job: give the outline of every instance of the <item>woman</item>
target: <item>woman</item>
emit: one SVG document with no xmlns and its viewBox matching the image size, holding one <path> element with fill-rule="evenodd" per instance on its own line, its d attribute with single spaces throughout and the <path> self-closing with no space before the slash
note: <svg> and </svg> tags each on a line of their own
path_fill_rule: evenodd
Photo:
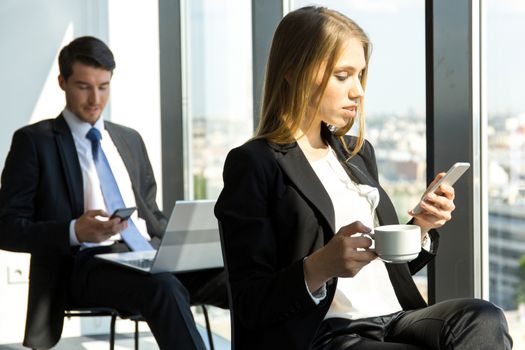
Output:
<svg viewBox="0 0 525 350">
<path fill-rule="evenodd" d="M 268 63 L 261 119 L 255 138 L 229 153 L 224 168 L 224 188 L 214 209 L 222 227 L 226 264 L 230 280 L 234 321 L 234 343 L 237 349 L 449 349 L 477 348 L 506 349 L 512 345 L 502 311 L 488 302 L 477 300 L 454 300 L 427 307 L 411 277 L 435 256 L 439 236 L 434 230 L 450 220 L 453 209 L 454 189 L 446 185 L 440 187 L 441 195 L 426 193 L 420 214 L 413 213 L 413 223 L 421 227 L 422 241 L 430 241 L 432 246 L 423 249 L 417 258 L 407 264 L 385 264 L 370 250 L 371 240 L 361 235 L 377 225 L 398 223 L 393 205 L 379 184 L 373 147 L 364 138 L 363 100 L 370 46 L 367 36 L 354 22 L 341 14 L 324 8 L 306 7 L 290 13 L 281 21 L 274 36 Z M 358 137 L 344 136 L 357 120 L 359 124 Z"/>
</svg>

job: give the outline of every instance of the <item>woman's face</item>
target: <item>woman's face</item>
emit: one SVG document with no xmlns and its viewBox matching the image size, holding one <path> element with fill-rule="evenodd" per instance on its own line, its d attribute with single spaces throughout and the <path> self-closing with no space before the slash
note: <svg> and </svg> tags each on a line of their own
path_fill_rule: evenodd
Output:
<svg viewBox="0 0 525 350">
<path fill-rule="evenodd" d="M 317 116 L 319 122 L 323 121 L 328 124 L 339 128 L 347 125 L 350 120 L 356 117 L 358 108 L 359 98 L 363 96 L 364 92 L 361 85 L 361 75 L 366 65 L 363 45 L 358 39 L 350 38 L 342 49 L 341 55 L 339 59 L 336 63 L 334 69 L 329 78 L 323 98 L 321 102 Z M 320 85 L 324 74 L 324 69 L 321 69 L 317 77 L 316 84 Z"/>
</svg>

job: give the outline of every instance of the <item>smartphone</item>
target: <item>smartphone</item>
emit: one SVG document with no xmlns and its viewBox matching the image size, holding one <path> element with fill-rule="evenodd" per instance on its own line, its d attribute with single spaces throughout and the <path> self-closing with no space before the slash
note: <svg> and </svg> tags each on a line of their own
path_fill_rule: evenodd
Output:
<svg viewBox="0 0 525 350">
<path fill-rule="evenodd" d="M 116 217 L 120 218 L 123 221 L 128 220 L 133 213 L 136 209 L 136 207 L 129 207 L 127 208 L 120 208 L 115 210 L 111 216 L 110 219 L 112 219 Z"/>
<path fill-rule="evenodd" d="M 435 192 L 443 182 L 451 186 L 463 175 L 470 166 L 470 163 L 466 162 L 458 162 L 453 165 L 439 181 L 434 185 L 432 187 L 427 193 Z M 413 212 L 418 215 L 421 211 L 420 202 L 414 207 Z"/>
</svg>

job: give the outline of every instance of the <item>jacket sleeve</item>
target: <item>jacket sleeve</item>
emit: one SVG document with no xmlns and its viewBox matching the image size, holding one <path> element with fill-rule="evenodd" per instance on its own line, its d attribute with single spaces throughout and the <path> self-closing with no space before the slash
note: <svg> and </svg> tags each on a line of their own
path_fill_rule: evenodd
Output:
<svg viewBox="0 0 525 350">
<path fill-rule="evenodd" d="M 6 160 L 1 179 L 0 196 L 0 248 L 11 251 L 31 253 L 40 255 L 55 254 L 70 254 L 69 235 L 69 221 L 60 222 L 56 221 L 35 221 L 35 199 L 39 186 L 39 176 L 42 165 L 39 161 L 37 147 L 28 133 L 23 128 L 14 134 L 10 150 Z"/>
<path fill-rule="evenodd" d="M 420 271 L 423 268 L 431 261 L 435 258 L 438 249 L 439 243 L 439 234 L 437 230 L 433 229 L 429 231 L 429 235 L 431 240 L 431 247 L 430 252 L 423 249 L 421 251 L 417 258 L 409 262 L 408 264 L 410 272 L 413 275 Z M 412 218 L 409 223 L 413 222 Z"/>
<path fill-rule="evenodd" d="M 280 175 L 275 159 L 271 154 L 262 155 L 242 147 L 230 152 L 224 165 L 224 188 L 217 202 L 215 213 L 221 225 L 226 262 L 231 286 L 234 313 L 246 328 L 253 329 L 275 325 L 300 316 L 311 311 L 317 307 L 308 294 L 304 280 L 302 259 L 282 268 L 278 258 L 278 250 L 284 248 L 277 245 L 277 232 L 271 210 Z"/>
<path fill-rule="evenodd" d="M 144 142 L 137 132 L 138 141 L 143 159 L 141 162 L 141 171 L 143 175 L 142 178 L 143 180 L 141 185 L 144 202 L 150 214 L 145 216 L 148 232 L 153 237 L 157 237 L 161 238 L 167 225 L 167 219 L 163 213 L 159 208 L 156 201 L 157 191 L 157 186 L 153 171 Z"/>
</svg>

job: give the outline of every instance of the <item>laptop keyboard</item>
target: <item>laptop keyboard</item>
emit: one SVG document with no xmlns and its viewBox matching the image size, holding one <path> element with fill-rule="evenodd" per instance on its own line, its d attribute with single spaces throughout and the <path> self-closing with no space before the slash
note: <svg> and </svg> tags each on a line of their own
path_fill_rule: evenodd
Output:
<svg viewBox="0 0 525 350">
<path fill-rule="evenodd" d="M 152 259 L 133 259 L 131 260 L 126 260 L 126 264 L 127 263 L 131 265 L 136 266 L 140 268 L 148 269 L 151 268 L 153 261 Z"/>
</svg>

